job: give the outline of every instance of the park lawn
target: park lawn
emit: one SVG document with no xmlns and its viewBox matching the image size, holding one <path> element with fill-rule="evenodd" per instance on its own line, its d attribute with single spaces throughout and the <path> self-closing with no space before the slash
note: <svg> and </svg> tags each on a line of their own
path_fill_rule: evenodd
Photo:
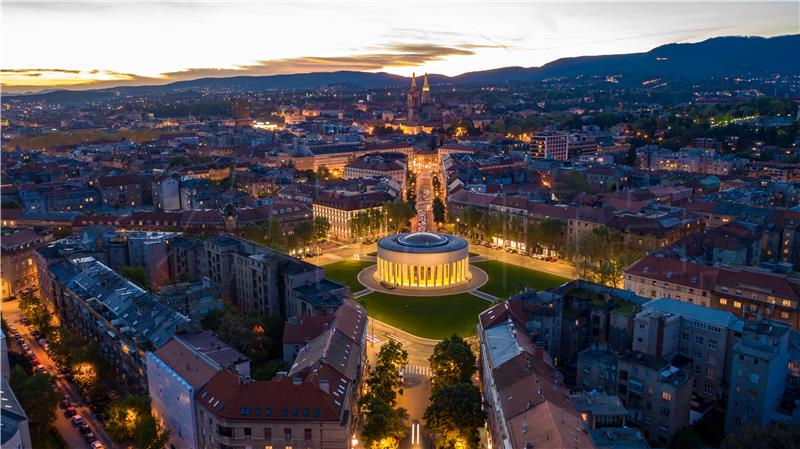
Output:
<svg viewBox="0 0 800 449">
<path fill-rule="evenodd" d="M 473 263 L 471 264 L 485 271 L 488 275 L 488 281 L 479 290 L 497 297 L 501 299 L 505 299 L 525 287 L 538 291 L 543 289 L 557 287 L 569 281 L 571 279 L 560 276 L 523 267 L 494 260 Z"/>
<path fill-rule="evenodd" d="M 403 330 L 416 336 L 433 339 L 443 339 L 455 333 L 463 337 L 475 335 L 479 313 L 492 305 L 485 300 L 466 293 L 434 297 L 422 297 L 393 295 L 379 292 L 374 292 L 357 299 L 366 308 L 368 316 Z"/>
<path fill-rule="evenodd" d="M 327 277 L 336 282 L 349 286 L 352 294 L 358 292 L 366 288 L 358 281 L 357 276 L 360 271 L 367 267 L 375 264 L 375 261 L 367 261 L 352 259 L 348 259 L 340 261 L 322 266 Z"/>
</svg>

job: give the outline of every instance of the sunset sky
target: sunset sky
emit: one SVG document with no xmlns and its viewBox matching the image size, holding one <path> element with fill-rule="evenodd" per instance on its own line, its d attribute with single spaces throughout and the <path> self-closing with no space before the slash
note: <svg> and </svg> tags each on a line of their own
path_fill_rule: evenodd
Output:
<svg viewBox="0 0 800 449">
<path fill-rule="evenodd" d="M 2 1 L 2 83 L 4 92 L 25 92 L 57 87 L 81 89 L 137 84 L 152 84 L 212 76 L 257 75 L 343 70 L 383 71 L 404 75 L 424 72 L 454 75 L 465 72 L 508 66 L 538 66 L 562 57 L 639 52 L 670 42 L 697 42 L 714 36 L 733 35 L 770 36 L 799 33 L 800 2 L 601 2 L 508 2 L 484 3 L 462 2 L 361 2 L 357 3 L 313 2 L 107 2 L 46 2 L 38 1 Z"/>
</svg>

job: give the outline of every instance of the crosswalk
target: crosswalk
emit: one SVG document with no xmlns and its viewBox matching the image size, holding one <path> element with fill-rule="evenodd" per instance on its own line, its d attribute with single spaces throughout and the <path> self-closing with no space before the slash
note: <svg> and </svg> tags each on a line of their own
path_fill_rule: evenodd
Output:
<svg viewBox="0 0 800 449">
<path fill-rule="evenodd" d="M 429 366 L 424 366 L 409 364 L 405 366 L 403 371 L 404 375 L 414 375 L 424 377 L 431 377 L 431 370 Z"/>
</svg>

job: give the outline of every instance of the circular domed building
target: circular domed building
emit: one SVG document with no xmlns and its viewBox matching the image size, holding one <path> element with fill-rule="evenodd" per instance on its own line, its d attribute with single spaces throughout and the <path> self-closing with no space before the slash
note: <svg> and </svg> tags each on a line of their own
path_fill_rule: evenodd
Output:
<svg viewBox="0 0 800 449">
<path fill-rule="evenodd" d="M 431 289 L 456 286 L 468 282 L 470 278 L 468 243 L 465 239 L 453 235 L 419 232 L 393 235 L 379 240 L 377 247 L 377 268 L 374 275 L 376 280 L 386 285 L 398 287 Z"/>
</svg>

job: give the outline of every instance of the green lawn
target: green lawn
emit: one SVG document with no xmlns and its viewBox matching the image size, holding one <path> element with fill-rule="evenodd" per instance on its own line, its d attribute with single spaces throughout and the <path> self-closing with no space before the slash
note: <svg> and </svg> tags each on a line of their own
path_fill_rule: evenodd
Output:
<svg viewBox="0 0 800 449">
<path fill-rule="evenodd" d="M 357 276 L 360 271 L 369 266 L 375 264 L 375 262 L 365 261 L 352 259 L 348 259 L 322 266 L 327 276 L 330 279 L 350 287 L 351 293 L 355 293 L 364 289 L 364 286 L 357 281 Z"/>
<path fill-rule="evenodd" d="M 435 339 L 443 339 L 455 333 L 461 336 L 470 336 L 476 333 L 477 318 L 479 313 L 489 307 L 490 303 L 467 293 L 435 297 L 423 297 L 401 296 L 375 292 L 357 299 L 367 310 L 369 316 L 420 337 Z"/>
<path fill-rule="evenodd" d="M 488 281 L 480 290 L 495 296 L 499 298 L 504 299 L 518 291 L 523 287 L 527 287 L 536 290 L 542 290 L 548 288 L 556 287 L 571 280 L 568 278 L 497 261 L 491 260 L 490 261 L 478 262 L 471 264 L 485 271 L 488 275 Z"/>
</svg>

